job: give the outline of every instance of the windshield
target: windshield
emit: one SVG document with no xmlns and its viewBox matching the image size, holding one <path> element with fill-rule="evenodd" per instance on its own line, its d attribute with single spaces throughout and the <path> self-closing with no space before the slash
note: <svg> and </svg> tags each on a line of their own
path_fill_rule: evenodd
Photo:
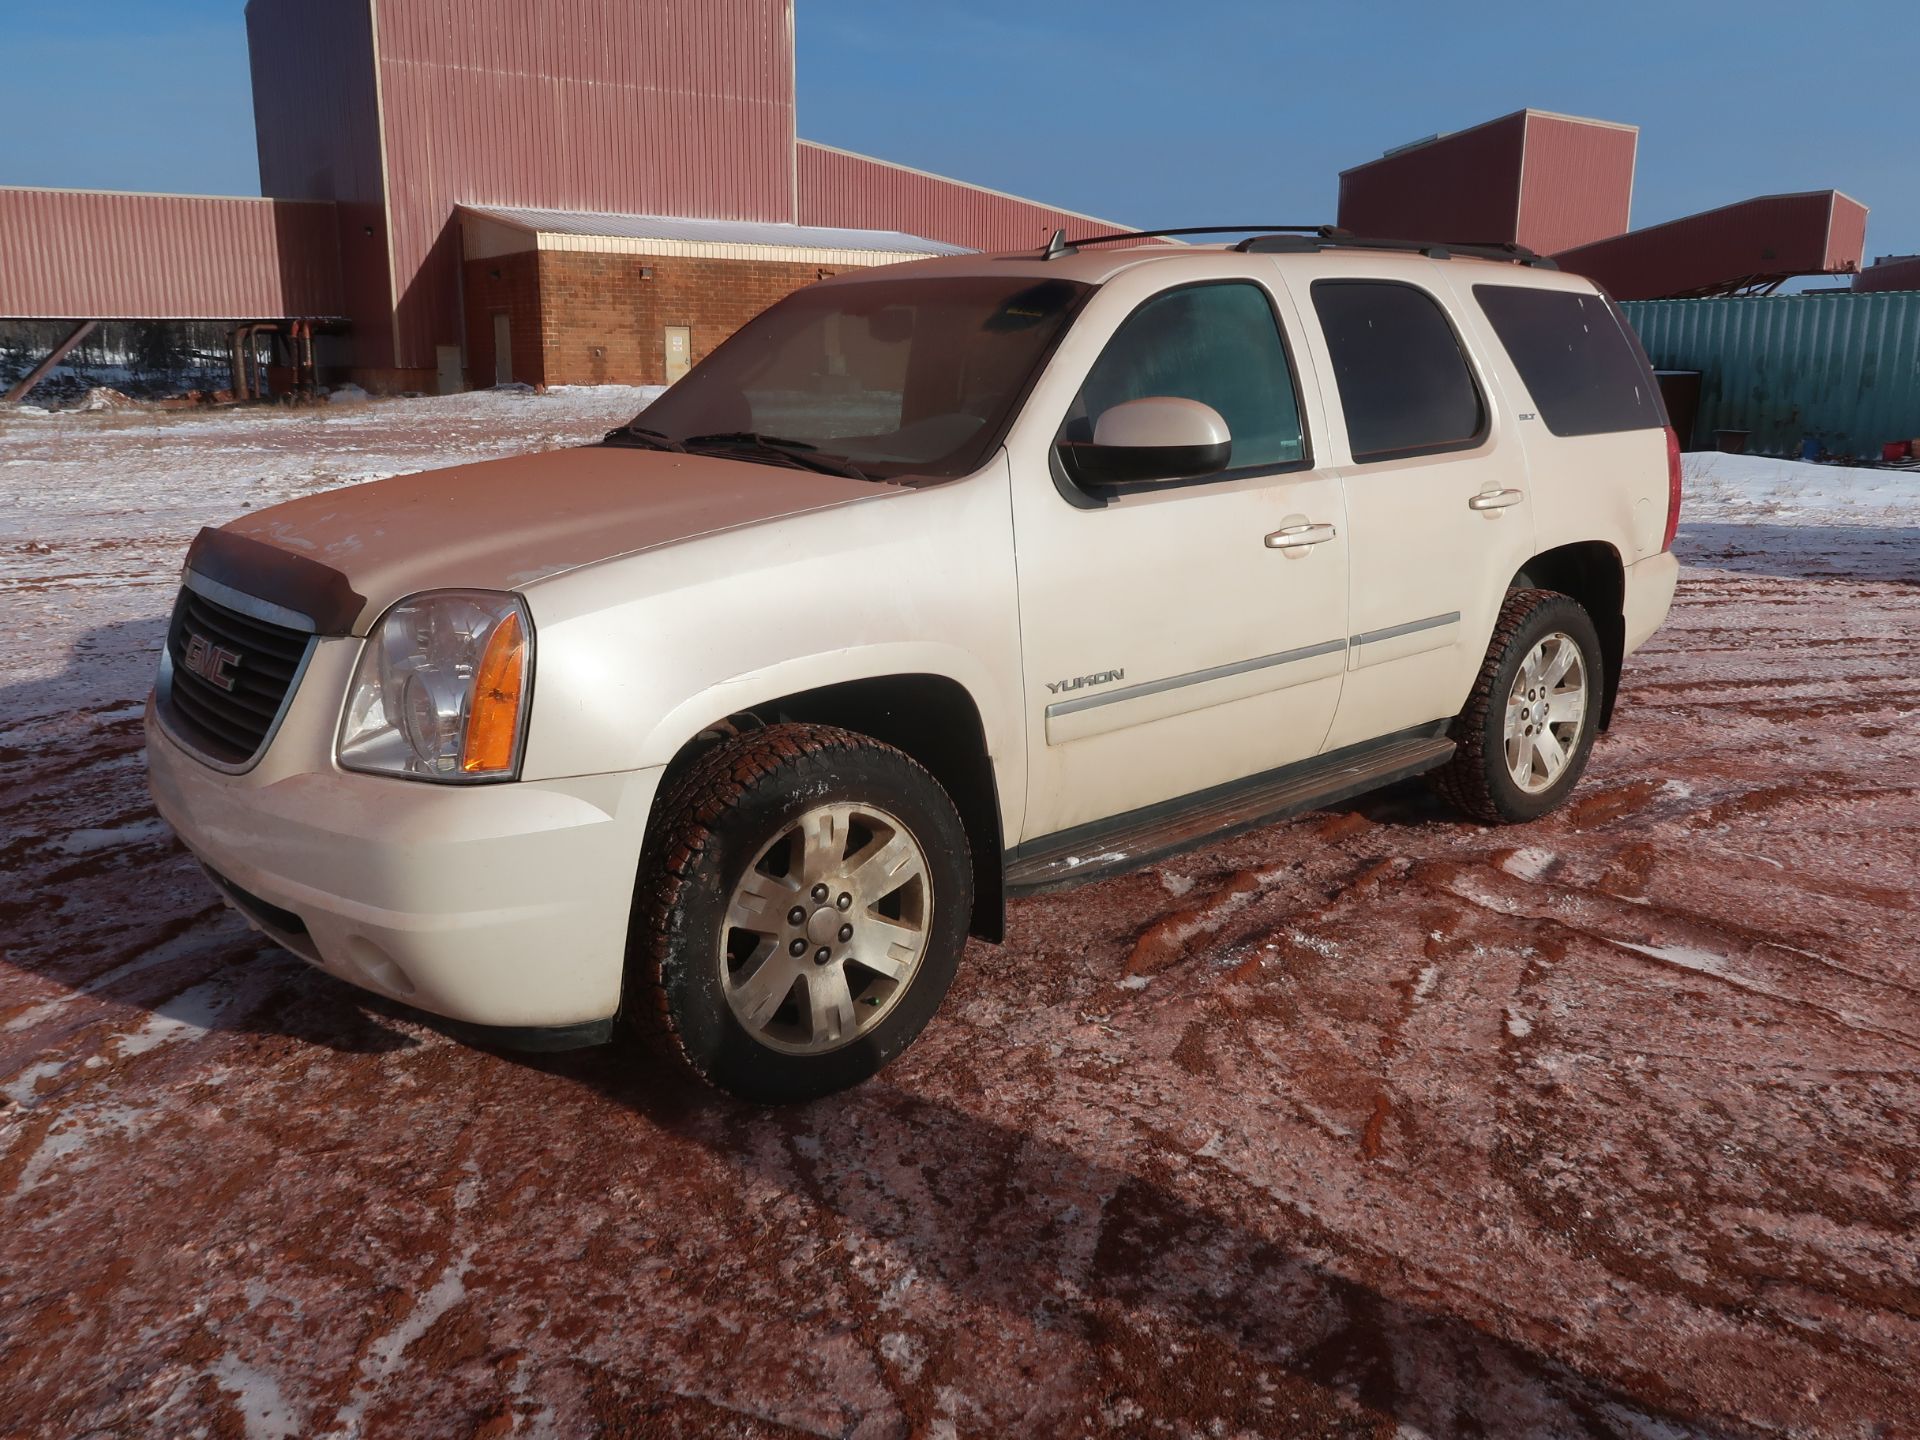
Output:
<svg viewBox="0 0 1920 1440">
<path fill-rule="evenodd" d="M 986 276 L 920 276 L 817 286 L 800 290 L 759 315 L 644 410 L 631 428 L 692 450 L 772 457 L 784 451 L 816 465 L 881 479 L 908 474 L 945 478 L 972 472 L 999 442 L 1021 397 L 1091 286 L 1065 280 Z"/>
</svg>

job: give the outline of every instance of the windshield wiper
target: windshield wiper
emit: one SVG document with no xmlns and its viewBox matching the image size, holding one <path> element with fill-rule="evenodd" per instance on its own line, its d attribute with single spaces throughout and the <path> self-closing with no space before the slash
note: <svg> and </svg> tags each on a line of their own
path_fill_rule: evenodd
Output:
<svg viewBox="0 0 1920 1440">
<path fill-rule="evenodd" d="M 851 463 L 817 454 L 817 447 L 807 442 L 746 431 L 729 431 L 692 436 L 680 443 L 689 451 L 699 448 L 738 451 L 743 450 L 770 455 L 795 465 L 824 473 L 865 481 L 873 478 Z"/>
<path fill-rule="evenodd" d="M 677 453 L 685 453 L 685 446 L 659 431 L 631 424 L 607 431 L 602 443 L 618 445 L 628 445 Z"/>
</svg>

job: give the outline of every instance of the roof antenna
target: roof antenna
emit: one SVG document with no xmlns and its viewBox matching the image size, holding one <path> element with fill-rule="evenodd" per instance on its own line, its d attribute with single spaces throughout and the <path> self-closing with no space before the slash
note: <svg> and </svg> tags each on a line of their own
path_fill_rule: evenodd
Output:
<svg viewBox="0 0 1920 1440">
<path fill-rule="evenodd" d="M 1065 228 L 1056 228 L 1042 250 L 1040 259 L 1049 260 L 1076 253 L 1077 247 L 1067 242 Z"/>
</svg>

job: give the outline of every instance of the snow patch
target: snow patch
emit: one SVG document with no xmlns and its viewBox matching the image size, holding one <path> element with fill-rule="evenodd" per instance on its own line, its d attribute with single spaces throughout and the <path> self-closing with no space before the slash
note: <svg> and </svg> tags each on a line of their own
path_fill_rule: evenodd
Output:
<svg viewBox="0 0 1920 1440">
<path fill-rule="evenodd" d="M 1294 944 L 1318 954 L 1325 958 L 1338 958 L 1340 951 L 1337 942 L 1325 937 L 1311 936 L 1297 930 L 1288 930 L 1285 937 Z"/>
<path fill-rule="evenodd" d="M 177 959 L 221 942 L 219 937 L 211 936 L 196 928 L 153 947 L 142 954 L 74 988 L 67 990 L 11 1018 L 0 1030 L 10 1033 L 27 1030 L 75 1000 L 96 995 L 139 973 L 168 966 Z"/>
<path fill-rule="evenodd" d="M 91 1110 L 71 1112 L 50 1129 L 21 1171 L 14 1193 L 22 1196 L 38 1187 L 57 1163 L 88 1148 L 97 1140 L 111 1134 L 130 1136 L 138 1131 L 150 1113 L 133 1106 L 105 1105 Z"/>
<path fill-rule="evenodd" d="M 36 1087 L 39 1081 L 61 1072 L 66 1067 L 66 1061 L 56 1058 L 38 1062 L 18 1074 L 11 1082 L 0 1088 L 0 1095 L 4 1095 L 13 1105 L 25 1108 L 32 1108 Z"/>
<path fill-rule="evenodd" d="M 118 1038 L 117 1047 L 122 1057 L 130 1058 L 144 1054 L 165 1044 L 207 1035 L 234 998 L 230 986 L 219 980 L 212 980 L 193 987 L 155 1006 L 153 1015 L 137 1029 Z"/>
<path fill-rule="evenodd" d="M 1682 522 L 1837 524 L 1876 523 L 1910 524 L 1920 501 L 1920 472 L 1827 465 L 1749 455 L 1729 455 L 1711 452 L 1683 455 Z"/>
<path fill-rule="evenodd" d="M 229 1351 L 206 1372 L 225 1390 L 236 1396 L 247 1440 L 285 1440 L 305 1432 L 303 1425 L 293 1418 L 276 1378 L 267 1372 L 247 1364 Z"/>
<path fill-rule="evenodd" d="M 1505 1012 L 1505 1026 L 1507 1033 L 1515 1038 L 1524 1038 L 1530 1035 L 1533 1027 L 1532 1022 L 1509 1007 Z"/>
<path fill-rule="evenodd" d="M 362 1434 L 366 1403 L 379 1395 L 382 1382 L 398 1367 L 407 1348 L 467 1295 L 465 1281 L 479 1247 L 477 1243 L 468 1243 L 449 1261 L 402 1322 L 368 1346 L 360 1362 L 352 1396 L 339 1410 L 338 1423 L 330 1429 L 350 1435 Z M 466 1173 L 454 1188 L 453 1228 L 457 1232 L 474 1203 L 480 1186 L 477 1168 L 471 1160 L 464 1167 Z"/>
<path fill-rule="evenodd" d="M 1630 942 L 1614 940 L 1616 946 L 1690 970 L 1724 979 L 1739 979 L 1730 969 L 1726 957 L 1690 947 L 1674 945 L 1662 946 L 1637 944 Z"/>
<path fill-rule="evenodd" d="M 1526 847 L 1512 853 L 1501 862 L 1501 868 L 1509 874 L 1527 881 L 1539 880 L 1557 859 L 1555 852 L 1539 847 Z"/>
<path fill-rule="evenodd" d="M 59 842 L 59 849 L 70 855 L 92 854 L 100 851 L 131 846 L 166 837 L 171 831 L 163 820 L 153 818 L 116 827 L 82 829 L 71 832 Z"/>
<path fill-rule="evenodd" d="M 877 1347 L 881 1356 L 895 1367 L 904 1383 L 912 1384 L 919 1378 L 925 1358 L 920 1345 L 911 1337 L 901 1332 L 890 1332 L 882 1336 Z"/>
</svg>

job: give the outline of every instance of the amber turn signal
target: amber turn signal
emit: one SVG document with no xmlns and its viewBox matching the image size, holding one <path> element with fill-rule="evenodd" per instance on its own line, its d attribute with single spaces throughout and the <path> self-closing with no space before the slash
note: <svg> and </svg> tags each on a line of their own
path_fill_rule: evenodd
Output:
<svg viewBox="0 0 1920 1440">
<path fill-rule="evenodd" d="M 461 754 L 461 771 L 470 774 L 505 773 L 513 767 L 526 676 L 527 638 L 518 612 L 510 612 L 497 624 L 487 642 L 477 673 L 469 721 Z"/>
</svg>

